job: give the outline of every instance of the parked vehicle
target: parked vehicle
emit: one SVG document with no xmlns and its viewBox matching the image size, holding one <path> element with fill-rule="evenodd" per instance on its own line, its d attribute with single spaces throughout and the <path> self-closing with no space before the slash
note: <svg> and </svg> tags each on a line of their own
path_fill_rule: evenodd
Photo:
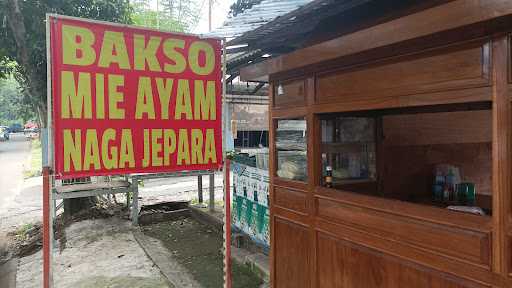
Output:
<svg viewBox="0 0 512 288">
<path fill-rule="evenodd" d="M 5 126 L 0 126 L 0 141 L 5 141 L 9 140 L 9 128 Z"/>
<path fill-rule="evenodd" d="M 36 132 L 39 133 L 39 128 L 37 124 L 35 122 L 29 121 L 24 125 L 24 129 L 23 131 L 25 135 Z"/>
<path fill-rule="evenodd" d="M 22 125 L 18 123 L 14 123 L 16 124 L 12 124 L 9 128 L 10 128 L 10 133 L 16 133 L 23 132 L 24 130 L 24 129 L 23 125 Z"/>
<path fill-rule="evenodd" d="M 25 129 L 24 132 L 25 136 L 27 140 L 35 139 L 39 138 L 39 128 L 31 128 L 29 129 Z"/>
</svg>

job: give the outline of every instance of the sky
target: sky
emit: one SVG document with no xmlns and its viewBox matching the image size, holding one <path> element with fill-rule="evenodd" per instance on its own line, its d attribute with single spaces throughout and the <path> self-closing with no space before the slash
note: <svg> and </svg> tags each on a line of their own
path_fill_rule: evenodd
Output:
<svg viewBox="0 0 512 288">
<path fill-rule="evenodd" d="M 228 12 L 231 5 L 235 0 L 213 0 L 212 13 L 212 25 L 213 29 L 221 26 L 227 17 Z M 191 31 L 192 33 L 201 34 L 208 32 L 208 4 L 209 0 L 196 0 L 202 2 L 201 17 L 198 24 L 196 28 Z M 152 8 L 156 10 L 157 0 L 152 0 Z"/>
</svg>

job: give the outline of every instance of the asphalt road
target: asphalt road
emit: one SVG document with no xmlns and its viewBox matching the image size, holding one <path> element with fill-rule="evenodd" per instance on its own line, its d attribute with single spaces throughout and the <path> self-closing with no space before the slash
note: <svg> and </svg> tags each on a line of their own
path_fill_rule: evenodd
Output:
<svg viewBox="0 0 512 288">
<path fill-rule="evenodd" d="M 4 209 L 15 197 L 19 190 L 23 180 L 23 165 L 27 160 L 30 149 L 30 142 L 26 140 L 23 134 L 11 134 L 10 140 L 2 142 L 0 142 L 0 210 Z"/>
</svg>

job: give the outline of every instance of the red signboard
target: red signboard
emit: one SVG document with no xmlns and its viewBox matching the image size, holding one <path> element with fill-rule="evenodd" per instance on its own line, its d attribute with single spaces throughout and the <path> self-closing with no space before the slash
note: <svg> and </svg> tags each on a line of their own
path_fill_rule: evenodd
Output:
<svg viewBox="0 0 512 288">
<path fill-rule="evenodd" d="M 50 16 L 50 40 L 55 174 L 65 177 L 130 173 L 164 172 L 190 170 L 218 169 L 222 162 L 221 99 L 222 88 L 221 77 L 221 42 L 217 39 L 207 39 L 196 36 L 163 32 L 128 26 L 64 17 Z"/>
</svg>

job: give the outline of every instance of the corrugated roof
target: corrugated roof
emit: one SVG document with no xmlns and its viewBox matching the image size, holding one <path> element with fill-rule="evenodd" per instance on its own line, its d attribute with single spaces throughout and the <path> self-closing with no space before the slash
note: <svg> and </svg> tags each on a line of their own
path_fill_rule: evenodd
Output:
<svg viewBox="0 0 512 288">
<path fill-rule="evenodd" d="M 245 32 L 253 30 L 277 18 L 282 15 L 286 14 L 314 0 L 264 0 L 258 4 L 256 4 L 235 17 L 231 17 L 226 20 L 222 27 L 216 29 L 207 35 L 220 37 L 224 37 L 228 39 L 232 39 L 243 35 Z"/>
<path fill-rule="evenodd" d="M 237 45 L 258 42 L 258 43 L 268 35 L 276 36 L 276 34 L 289 37 L 292 35 L 304 35 L 315 29 L 319 22 L 327 18 L 344 12 L 367 3 L 376 2 L 375 0 L 317 0 L 313 1 L 309 1 L 296 9 L 292 10 L 284 15 L 249 31 L 228 42 L 228 45 Z"/>
<path fill-rule="evenodd" d="M 249 64 L 259 62 L 265 60 L 264 55 L 268 53 L 273 56 L 289 52 L 291 47 L 287 47 L 281 43 L 284 39 L 274 39 L 270 42 L 280 42 L 280 45 L 276 45 L 277 48 L 266 49 L 270 45 L 260 46 L 257 44 L 268 41 L 265 39 L 261 39 L 261 35 L 267 35 L 284 30 L 288 33 L 297 34 L 304 34 L 315 28 L 316 24 L 327 15 L 332 15 L 340 11 L 340 9 L 345 10 L 350 8 L 372 0 L 264 0 L 240 14 L 227 20 L 223 26 L 208 34 L 219 37 L 225 37 L 229 40 L 228 45 L 227 67 L 229 75 L 238 74 L 240 68 Z M 302 27 L 297 31 L 290 31 L 287 27 L 305 20 L 309 25 Z M 250 41 L 260 37 L 255 43 Z M 240 45 L 241 44 L 249 44 L 248 46 Z"/>
<path fill-rule="evenodd" d="M 210 35 L 228 38 L 227 49 L 227 69 L 230 82 L 238 75 L 242 67 L 263 61 L 269 57 L 275 57 L 305 47 L 357 31 L 386 21 L 453 0 L 434 0 L 430 1 L 418 0 L 396 0 L 391 1 L 373 0 L 265 0 L 235 17 L 229 18 L 222 27 L 214 31 Z"/>
<path fill-rule="evenodd" d="M 279 49 L 288 49 L 285 53 L 310 45 L 344 35 L 385 21 L 432 7 L 453 0 L 394 0 L 390 1 L 374 0 L 314 0 L 272 20 L 229 41 L 226 45 L 233 46 L 248 45 L 248 49 L 261 49 L 268 53 L 275 55 L 272 50 Z"/>
</svg>

